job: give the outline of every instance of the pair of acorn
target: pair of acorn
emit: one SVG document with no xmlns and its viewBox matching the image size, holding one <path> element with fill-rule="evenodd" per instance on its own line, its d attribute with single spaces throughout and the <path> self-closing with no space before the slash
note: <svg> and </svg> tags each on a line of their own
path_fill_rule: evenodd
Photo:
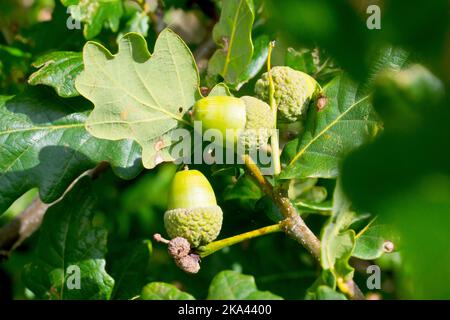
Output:
<svg viewBox="0 0 450 320">
<path fill-rule="evenodd" d="M 223 216 L 221 208 L 218 206 L 213 189 L 205 176 L 197 170 L 183 170 L 176 173 L 169 191 L 168 208 L 164 216 L 164 222 L 166 230 L 171 239 L 180 238 L 185 238 L 193 249 L 207 244 L 217 238 L 222 225 Z M 194 121 L 202 121 L 203 129 L 217 129 L 226 137 L 226 130 L 234 130 L 233 143 L 242 144 L 246 149 L 259 148 L 267 143 L 275 124 L 270 106 L 265 102 L 254 97 L 246 96 L 239 98 L 228 96 L 212 96 L 199 99 L 193 107 L 192 117 Z M 287 67 L 276 67 L 271 70 L 271 74 L 274 85 L 274 96 L 278 111 L 278 120 L 284 122 L 295 122 L 302 118 L 306 112 L 310 101 L 317 89 L 317 83 L 313 78 L 306 74 Z M 256 83 L 255 92 L 263 100 L 268 101 L 269 82 L 268 75 L 266 72 Z M 188 257 L 186 253 L 183 257 Z"/>
</svg>

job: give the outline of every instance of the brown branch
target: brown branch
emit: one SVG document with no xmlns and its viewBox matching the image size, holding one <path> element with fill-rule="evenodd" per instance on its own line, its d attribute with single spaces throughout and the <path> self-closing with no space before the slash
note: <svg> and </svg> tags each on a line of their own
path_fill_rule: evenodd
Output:
<svg viewBox="0 0 450 320">
<path fill-rule="evenodd" d="M 256 180 L 265 194 L 272 198 L 275 204 L 279 208 L 281 213 L 285 218 L 282 222 L 285 233 L 298 242 L 307 249 L 316 260 L 320 262 L 320 255 L 321 245 L 320 241 L 308 227 L 295 208 L 289 199 L 284 190 L 273 188 L 273 187 L 262 174 L 257 165 L 249 155 L 244 155 L 244 164 L 249 172 Z M 346 283 L 349 290 L 349 297 L 354 300 L 363 300 L 365 298 L 361 291 L 353 280 L 351 280 Z"/>
<path fill-rule="evenodd" d="M 6 257 L 26 239 L 30 236 L 40 227 L 44 214 L 50 205 L 43 203 L 37 196 L 33 201 L 24 211 L 15 217 L 12 221 L 0 228 L 0 257 Z"/>
</svg>

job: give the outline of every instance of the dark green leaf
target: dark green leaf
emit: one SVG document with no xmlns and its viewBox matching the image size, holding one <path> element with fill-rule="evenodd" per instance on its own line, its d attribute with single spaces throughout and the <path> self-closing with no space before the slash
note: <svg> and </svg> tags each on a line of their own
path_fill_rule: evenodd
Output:
<svg viewBox="0 0 450 320">
<path fill-rule="evenodd" d="M 358 86 L 345 75 L 337 77 L 324 88 L 324 92 L 328 99 L 326 107 L 319 111 L 312 104 L 308 113 L 305 131 L 301 137 L 288 143 L 283 150 L 283 158 L 287 165 L 279 177 L 283 179 L 313 177 L 333 178 L 337 176 L 339 162 L 346 153 L 373 138 L 381 128 L 370 102 L 370 96 L 361 94 Z"/>
<path fill-rule="evenodd" d="M 84 123 L 90 111 L 90 106 L 85 100 L 77 98 L 69 100 L 60 98 L 50 93 L 46 88 L 34 89 L 15 97 L 0 97 L 0 143 L 2 150 L 0 157 L 0 212 L 4 211 L 16 199 L 31 188 L 38 187 L 42 200 L 48 203 L 58 199 L 74 179 L 85 171 L 94 167 L 102 161 L 110 162 L 118 176 L 129 179 L 135 177 L 142 169 L 140 158 L 140 149 L 138 145 L 129 140 L 113 141 L 101 140 L 93 137 L 85 130 Z"/>
<path fill-rule="evenodd" d="M 28 82 L 33 85 L 42 84 L 52 86 L 61 97 L 72 97 L 80 95 L 75 88 L 75 79 L 83 69 L 82 53 L 74 52 L 52 52 L 41 57 L 33 63 L 33 66 L 40 69 L 32 74 L 29 78 Z"/>
<path fill-rule="evenodd" d="M 23 51 L 18 48 L 2 45 L 0 42 L 0 90 L 3 94 L 14 93 L 23 89 L 27 73 L 30 67 L 29 66 L 31 55 L 27 52 Z"/>
<path fill-rule="evenodd" d="M 305 130 L 299 138 L 288 143 L 283 150 L 283 158 L 287 165 L 279 177 L 283 179 L 309 177 L 335 178 L 338 174 L 338 167 L 341 160 L 347 153 L 370 140 L 381 130 L 381 124 L 372 107 L 370 94 L 374 79 L 382 70 L 397 70 L 403 66 L 408 55 L 404 51 L 399 49 L 388 48 L 378 52 L 377 57 L 370 66 L 370 74 L 364 83 L 358 84 L 353 81 L 345 74 L 337 77 L 325 86 L 323 93 L 327 98 L 327 103 L 324 109 L 318 110 L 314 105 L 310 106 L 305 126 Z"/>
<path fill-rule="evenodd" d="M 40 298 L 59 299 L 63 300 L 72 299 L 109 299 L 115 281 L 105 272 L 105 259 L 107 235 L 106 230 L 92 226 L 93 210 L 95 202 L 90 179 L 86 177 L 79 181 L 63 200 L 50 208 L 45 215 L 40 231 L 40 235 L 34 261 L 25 269 L 25 280 L 29 288 Z M 71 268 L 79 268 L 79 287 L 74 279 L 78 274 Z"/>
<path fill-rule="evenodd" d="M 224 194 L 224 200 L 231 200 L 235 199 L 244 200 L 244 199 L 251 200 L 256 200 L 260 199 L 263 195 L 262 191 L 258 184 L 254 180 L 254 179 L 246 175 L 241 176 L 235 184 Z"/>
<path fill-rule="evenodd" d="M 431 78 L 422 72 L 414 72 L 407 70 L 384 78 L 383 83 L 377 86 L 375 108 L 393 113 L 387 113 L 404 122 L 401 126 L 395 122 L 387 121 L 384 133 L 374 142 L 353 153 L 344 161 L 342 182 L 345 191 L 358 209 L 376 213 L 380 222 L 392 224 L 402 240 L 401 247 L 402 263 L 399 283 L 401 296 L 409 298 L 448 299 L 450 282 L 449 268 L 450 258 L 448 247 L 450 240 L 448 230 L 450 223 L 450 149 L 446 146 L 450 145 L 450 127 L 448 126 L 450 98 L 447 91 L 445 99 L 435 99 L 443 93 L 436 89 L 435 81 L 422 81 Z M 385 87 L 386 80 L 392 85 Z"/>
<path fill-rule="evenodd" d="M 152 243 L 148 240 L 143 240 L 145 241 L 134 242 L 125 246 L 120 247 L 120 255 L 118 251 L 116 255 L 112 254 L 110 273 L 115 281 L 114 289 L 112 294 L 111 299 L 120 299 L 124 300 L 131 299 L 139 295 L 146 279 L 146 274 L 148 270 L 150 257 L 152 250 Z"/>
</svg>

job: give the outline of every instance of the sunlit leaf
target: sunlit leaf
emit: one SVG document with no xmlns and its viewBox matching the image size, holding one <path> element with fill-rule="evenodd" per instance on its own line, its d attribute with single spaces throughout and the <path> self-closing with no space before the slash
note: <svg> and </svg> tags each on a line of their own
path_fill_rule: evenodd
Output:
<svg viewBox="0 0 450 320">
<path fill-rule="evenodd" d="M 196 300 L 193 296 L 187 293 L 183 292 L 173 285 L 161 282 L 153 282 L 146 285 L 142 290 L 141 299 L 146 300 Z"/>
<path fill-rule="evenodd" d="M 132 139 L 138 142 L 142 147 L 142 160 L 145 168 L 152 168 L 164 161 L 174 161 L 168 149 L 174 144 L 173 130 L 178 128 L 182 125 L 189 125 L 188 121 L 183 118 L 185 114 L 194 103 L 198 93 L 199 77 L 195 62 L 189 49 L 183 41 L 174 33 L 166 28 L 159 36 L 156 42 L 153 56 L 148 51 L 146 41 L 141 35 L 134 33 L 127 34 L 119 42 L 119 52 L 114 56 L 105 48 L 98 43 L 92 42 L 87 43 L 83 51 L 85 69 L 76 80 L 76 88 L 84 96 L 93 102 L 95 106 L 86 123 L 87 130 L 93 135 L 99 138 L 111 140 Z"/>
<path fill-rule="evenodd" d="M 208 293 L 208 299 L 213 300 L 280 300 L 282 298 L 267 291 L 259 291 L 256 286 L 254 278 L 248 275 L 244 275 L 238 272 L 232 271 L 223 271 L 216 275 L 211 284 Z"/>
<path fill-rule="evenodd" d="M 221 16 L 213 31 L 213 39 L 220 47 L 210 59 L 208 67 L 208 74 L 213 75 L 221 75 L 227 83 L 236 85 L 240 82 L 239 78 L 246 70 L 252 58 L 254 49 L 251 37 L 251 32 L 254 19 L 254 9 L 252 0 L 227 0 L 223 2 Z"/>
<path fill-rule="evenodd" d="M 73 97 L 79 95 L 75 88 L 75 80 L 78 75 L 83 69 L 82 53 L 74 52 L 58 52 L 56 51 L 42 56 L 33 63 L 33 66 L 40 69 L 32 74 L 29 78 L 28 82 L 33 85 L 42 84 L 52 86 L 61 97 Z"/>
</svg>

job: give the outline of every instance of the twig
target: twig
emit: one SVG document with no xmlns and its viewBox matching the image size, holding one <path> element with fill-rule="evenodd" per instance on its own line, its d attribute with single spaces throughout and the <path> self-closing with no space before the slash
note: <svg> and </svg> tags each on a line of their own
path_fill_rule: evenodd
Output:
<svg viewBox="0 0 450 320">
<path fill-rule="evenodd" d="M 12 221 L 0 228 L 0 257 L 8 257 L 12 251 L 18 247 L 22 242 L 30 236 L 40 227 L 44 214 L 50 205 L 43 203 L 37 196 L 26 209 L 12 220 Z"/>
<path fill-rule="evenodd" d="M 284 228 L 284 232 L 305 247 L 317 261 L 320 261 L 320 257 L 321 245 L 320 241 L 308 227 L 295 208 L 289 199 L 284 190 L 273 188 L 263 175 L 257 165 L 250 156 L 244 154 L 244 163 L 247 169 L 256 180 L 265 194 L 272 198 L 274 202 L 280 210 L 285 219 L 282 222 Z M 350 280 L 346 284 L 349 289 L 347 293 L 350 298 L 354 300 L 361 300 L 366 299 L 354 281 Z"/>
</svg>

